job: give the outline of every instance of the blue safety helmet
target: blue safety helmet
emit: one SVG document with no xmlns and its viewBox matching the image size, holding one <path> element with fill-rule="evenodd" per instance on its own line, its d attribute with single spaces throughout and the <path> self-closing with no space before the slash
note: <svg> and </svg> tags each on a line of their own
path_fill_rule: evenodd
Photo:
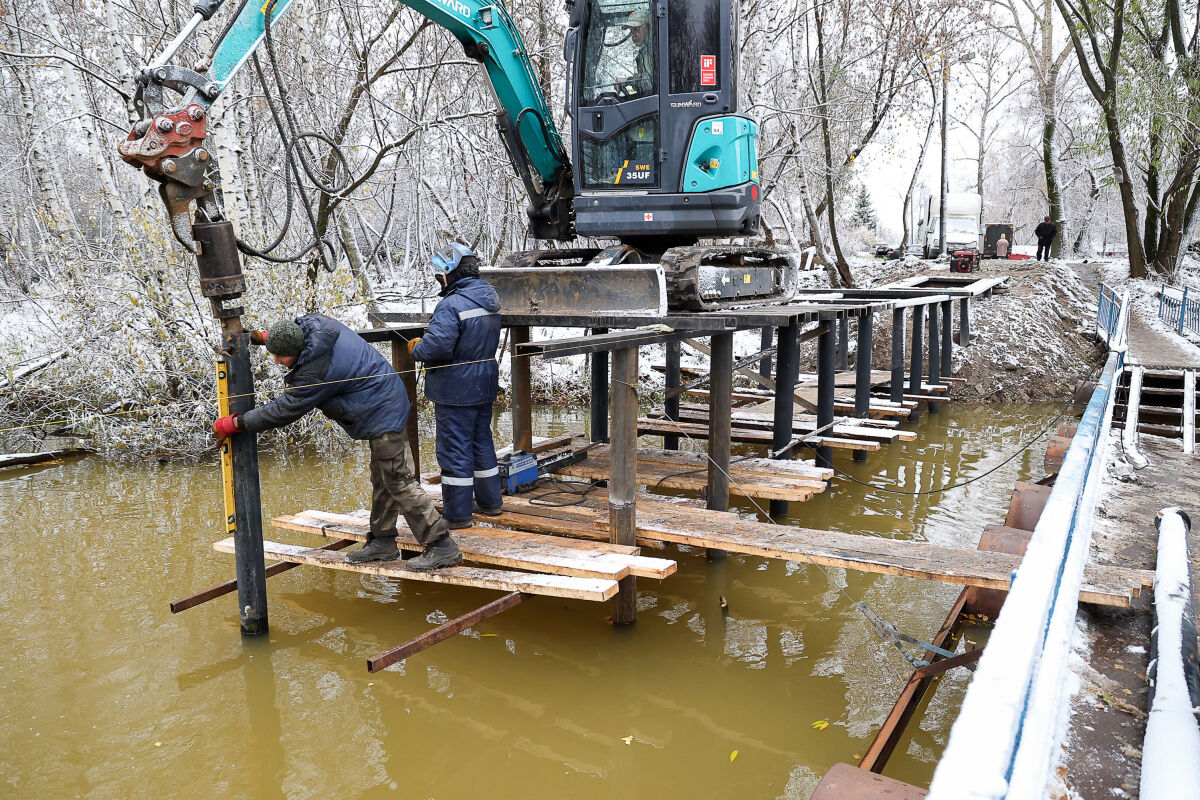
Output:
<svg viewBox="0 0 1200 800">
<path fill-rule="evenodd" d="M 476 254 L 466 246 L 455 242 L 436 251 L 431 258 L 430 264 L 435 273 L 448 274 L 454 271 L 466 257 L 477 258 Z"/>
</svg>

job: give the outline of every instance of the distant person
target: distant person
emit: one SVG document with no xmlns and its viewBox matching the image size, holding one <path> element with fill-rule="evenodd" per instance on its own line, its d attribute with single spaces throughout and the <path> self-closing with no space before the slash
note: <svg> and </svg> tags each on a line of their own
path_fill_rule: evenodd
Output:
<svg viewBox="0 0 1200 800">
<path fill-rule="evenodd" d="M 1050 216 L 1046 216 L 1043 222 L 1038 225 L 1035 229 L 1035 234 L 1038 243 L 1036 259 L 1040 261 L 1043 260 L 1049 260 L 1051 252 L 1051 245 L 1058 232 L 1058 226 L 1052 222 Z"/>
<path fill-rule="evenodd" d="M 1000 237 L 996 244 L 996 259 L 1007 259 L 1009 256 L 1010 243 L 1005 233 L 1001 233 Z"/>
</svg>

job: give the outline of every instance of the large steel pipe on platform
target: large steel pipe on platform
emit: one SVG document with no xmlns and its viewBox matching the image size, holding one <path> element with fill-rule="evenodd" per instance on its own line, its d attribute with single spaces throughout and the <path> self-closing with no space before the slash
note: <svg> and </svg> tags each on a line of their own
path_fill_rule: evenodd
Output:
<svg viewBox="0 0 1200 800">
<path fill-rule="evenodd" d="M 636 505 L 637 483 L 636 472 L 638 403 L 636 391 L 638 351 L 636 347 L 627 347 L 613 351 L 611 382 L 612 425 L 610 451 L 611 475 L 608 492 L 610 532 L 610 541 L 615 544 L 635 546 L 637 542 L 636 525 Z M 636 577 L 629 576 L 620 580 L 618 593 L 612 600 L 612 619 L 615 624 L 630 624 L 636 621 Z"/>
<path fill-rule="evenodd" d="M 609 422 L 608 395 L 609 385 L 609 360 L 608 351 L 597 351 L 591 354 L 591 405 L 590 424 L 591 442 L 607 442 L 609 438 L 608 426 Z M 596 327 L 591 330 L 594 335 L 607 333 L 609 329 Z"/>
<path fill-rule="evenodd" d="M 680 395 L 676 394 L 672 395 L 670 391 L 681 385 L 681 343 L 677 340 L 672 340 L 665 343 L 666 388 L 667 394 L 664 405 L 664 414 L 667 419 L 678 421 L 680 417 Z M 664 449 L 671 450 L 678 450 L 679 438 L 678 434 L 668 434 L 663 436 Z"/>
<path fill-rule="evenodd" d="M 794 322 L 777 330 L 778 348 L 776 363 L 775 392 L 773 409 L 772 452 L 776 458 L 791 459 L 793 455 L 792 451 L 782 452 L 791 443 L 794 413 L 794 394 L 798 371 L 798 346 L 799 324 Z M 790 508 L 787 500 L 771 500 L 769 509 L 771 516 L 785 516 Z"/>
<path fill-rule="evenodd" d="M 733 333 L 724 333 L 711 336 L 709 412 L 709 456 L 706 492 L 706 507 L 712 510 L 727 511 L 730 482 L 729 470 L 731 446 L 732 419 Z M 724 558 L 727 554 L 724 550 L 708 548 L 706 554 L 712 560 Z"/>
<path fill-rule="evenodd" d="M 857 319 L 857 343 L 854 417 L 862 419 L 869 419 L 869 406 L 870 400 L 873 333 L 873 311 L 869 307 L 864 314 Z M 866 450 L 854 450 L 853 459 L 860 462 L 866 461 Z"/>
<path fill-rule="evenodd" d="M 834 417 L 834 400 L 836 373 L 835 366 L 835 326 L 831 325 L 818 337 L 818 374 L 817 431 L 822 432 L 832 426 Z M 832 448 L 827 445 L 821 445 L 816 448 L 816 463 L 818 467 L 832 468 Z"/>
<path fill-rule="evenodd" d="M 513 448 L 530 452 L 532 448 L 532 413 L 530 357 L 517 354 L 518 346 L 530 342 L 529 326 L 515 326 L 510 329 L 510 352 L 512 399 L 511 403 Z"/>
<path fill-rule="evenodd" d="M 913 306 L 912 325 L 912 337 L 910 359 L 909 393 L 913 395 L 923 394 L 923 369 L 924 347 L 923 338 L 924 332 L 926 307 L 922 305 Z M 919 420 L 919 406 L 911 411 L 909 421 L 915 422 Z"/>
</svg>

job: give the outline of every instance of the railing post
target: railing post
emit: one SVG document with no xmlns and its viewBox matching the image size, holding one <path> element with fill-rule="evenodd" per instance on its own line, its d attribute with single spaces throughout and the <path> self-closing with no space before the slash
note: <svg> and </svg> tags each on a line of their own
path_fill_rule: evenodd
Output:
<svg viewBox="0 0 1200 800">
<path fill-rule="evenodd" d="M 1185 312 L 1187 305 L 1188 287 L 1185 285 L 1183 289 L 1183 293 L 1180 305 L 1180 309 L 1178 329 L 1178 333 L 1182 335 L 1184 331 L 1184 322 Z"/>
</svg>

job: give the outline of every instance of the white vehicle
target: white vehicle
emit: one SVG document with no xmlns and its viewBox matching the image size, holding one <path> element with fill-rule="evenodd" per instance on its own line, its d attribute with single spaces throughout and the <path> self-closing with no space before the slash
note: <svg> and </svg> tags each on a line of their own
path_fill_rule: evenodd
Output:
<svg viewBox="0 0 1200 800">
<path fill-rule="evenodd" d="M 946 197 L 946 254 L 952 253 L 957 250 L 970 250 L 982 252 L 982 197 L 975 193 L 949 193 Z M 929 196 L 927 203 L 925 218 L 922 222 L 924 237 L 924 253 L 926 258 L 934 258 L 940 253 L 940 196 Z"/>
</svg>

